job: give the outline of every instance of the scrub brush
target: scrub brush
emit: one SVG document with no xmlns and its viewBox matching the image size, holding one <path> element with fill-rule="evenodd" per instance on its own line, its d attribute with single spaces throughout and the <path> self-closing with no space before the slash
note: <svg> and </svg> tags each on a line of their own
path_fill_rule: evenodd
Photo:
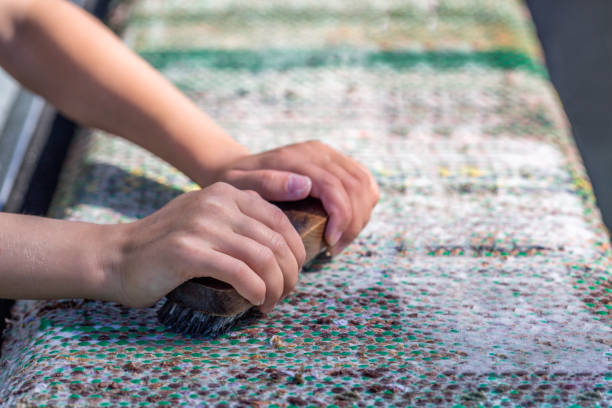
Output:
<svg viewBox="0 0 612 408">
<path fill-rule="evenodd" d="M 213 278 L 195 278 L 184 283 L 165 296 L 167 300 L 158 312 L 158 318 L 161 323 L 173 331 L 197 337 L 216 337 L 225 333 L 234 327 L 257 317 L 259 313 L 252 304 L 241 296 L 231 285 Z M 280 202 L 274 203 L 283 210 L 301 237 L 306 250 L 305 268 L 319 255 L 326 251 L 327 247 L 324 239 L 324 233 L 327 220 L 327 215 L 320 201 L 314 198 L 310 197 L 304 200 L 293 202 Z"/>
</svg>

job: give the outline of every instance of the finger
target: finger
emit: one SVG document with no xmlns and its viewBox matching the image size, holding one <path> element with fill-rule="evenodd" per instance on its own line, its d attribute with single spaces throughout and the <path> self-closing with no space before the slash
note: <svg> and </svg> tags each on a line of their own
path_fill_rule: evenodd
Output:
<svg viewBox="0 0 612 408">
<path fill-rule="evenodd" d="M 318 166 L 310 166 L 303 172 L 313 179 L 313 185 L 311 191 L 311 195 L 321 200 L 329 218 L 325 233 L 325 238 L 328 244 L 332 247 L 337 244 L 344 231 L 346 230 L 352 217 L 352 208 L 350 199 L 341 181 L 333 174 Z"/>
<path fill-rule="evenodd" d="M 266 201 L 259 197 L 244 192 L 244 194 L 240 195 L 236 201 L 241 212 L 247 216 L 260 222 L 272 230 L 282 235 L 298 263 L 298 267 L 301 268 L 305 261 L 306 255 L 304 245 L 299 235 L 283 211 L 274 205 Z"/>
<path fill-rule="evenodd" d="M 330 250 L 333 256 L 339 253 L 355 239 L 360 232 L 364 224 L 364 221 L 368 216 L 371 210 L 370 201 L 370 196 L 366 193 L 368 185 L 364 185 L 364 181 L 358 179 L 345 168 L 336 162 L 328 163 L 327 170 L 333 173 L 341 182 L 347 192 L 351 203 L 352 211 L 352 216 L 347 226 L 338 242 Z"/>
<path fill-rule="evenodd" d="M 265 299 L 261 307 L 261 311 L 265 313 L 272 311 L 274 306 L 280 299 L 283 293 L 284 285 L 284 281 L 283 274 L 274 253 L 271 249 L 248 237 L 234 233 L 227 240 L 214 249 L 218 251 L 242 261 L 248 265 L 265 283 Z"/>
<path fill-rule="evenodd" d="M 380 190 L 377 182 L 375 178 L 368 168 L 362 164 L 356 161 L 354 161 L 361 173 L 367 180 L 371 194 L 372 200 L 371 204 L 373 208 L 378 202 L 380 197 Z"/>
<path fill-rule="evenodd" d="M 362 164 L 350 157 L 342 155 L 332 164 L 336 166 L 340 165 L 344 171 L 348 172 L 353 178 L 354 182 L 349 185 L 345 184 L 353 201 L 355 203 L 354 197 L 358 197 L 358 205 L 354 204 L 354 208 L 358 208 L 360 214 L 359 218 L 354 215 L 354 219 L 359 221 L 353 225 L 353 233 L 345 233 L 338 244 L 331 251 L 334 255 L 342 251 L 363 230 L 370 220 L 371 214 L 379 199 L 380 195 L 378 184 L 370 171 Z M 342 180 L 352 180 L 350 179 L 342 178 Z"/>
<path fill-rule="evenodd" d="M 299 263 L 283 236 L 260 222 L 244 215 L 235 228 L 235 232 L 241 235 L 248 237 L 271 249 L 274 253 L 283 275 L 284 288 L 283 289 L 283 297 L 287 296 L 294 288 L 298 280 Z"/>
<path fill-rule="evenodd" d="M 243 297 L 254 305 L 259 306 L 263 305 L 266 297 L 266 285 L 263 279 L 252 269 L 247 264 L 241 260 L 222 252 L 211 250 L 206 253 L 204 263 L 197 266 L 197 272 L 193 277 L 211 277 L 225 282 L 229 284 Z"/>
<path fill-rule="evenodd" d="M 290 172 L 284 171 L 265 169 L 267 170 L 232 170 L 227 173 L 225 177 L 227 182 L 242 190 L 255 190 L 264 198 L 268 200 L 281 201 L 292 201 L 305 198 L 309 195 L 312 183 L 308 177 Z"/>
</svg>

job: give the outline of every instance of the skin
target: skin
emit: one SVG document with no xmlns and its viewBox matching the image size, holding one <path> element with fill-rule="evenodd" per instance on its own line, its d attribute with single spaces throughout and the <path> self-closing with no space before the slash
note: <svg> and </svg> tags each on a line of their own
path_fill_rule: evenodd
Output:
<svg viewBox="0 0 612 408">
<path fill-rule="evenodd" d="M 229 283 L 244 297 L 267 313 L 294 288 L 305 256 L 302 243 L 284 214 L 265 200 L 289 201 L 301 199 L 311 195 L 320 198 L 330 217 L 325 236 L 335 255 L 353 240 L 367 223 L 380 194 L 375 180 L 364 166 L 319 141 L 312 141 L 283 147 L 257 154 L 251 154 L 148 64 L 128 49 L 109 30 L 83 11 L 64 0 L 0 0 L 0 65 L 26 87 L 44 97 L 66 115 L 85 126 L 99 128 L 127 139 L 147 149 L 178 168 L 201 186 L 202 190 L 180 196 L 152 215 L 136 222 L 114 225 L 99 225 L 0 213 L 0 298 L 89 298 L 113 301 L 136 307 L 151 305 L 179 284 L 193 277 L 211 276 Z"/>
</svg>

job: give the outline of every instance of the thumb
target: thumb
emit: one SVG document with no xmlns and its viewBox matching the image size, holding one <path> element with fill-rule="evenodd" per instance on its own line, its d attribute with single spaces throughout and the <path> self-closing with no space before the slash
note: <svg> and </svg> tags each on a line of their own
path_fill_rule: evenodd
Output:
<svg viewBox="0 0 612 408">
<path fill-rule="evenodd" d="M 225 181 L 242 190 L 253 190 L 259 193 L 263 198 L 273 201 L 292 201 L 305 198 L 310 194 L 312 183 L 309 177 L 290 172 L 274 170 L 232 170 L 226 174 Z"/>
</svg>

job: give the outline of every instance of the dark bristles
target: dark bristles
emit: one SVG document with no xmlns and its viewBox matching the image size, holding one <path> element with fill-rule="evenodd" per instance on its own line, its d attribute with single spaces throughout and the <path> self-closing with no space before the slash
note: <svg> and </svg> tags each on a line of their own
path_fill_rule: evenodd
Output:
<svg viewBox="0 0 612 408">
<path fill-rule="evenodd" d="M 170 300 L 166 300 L 165 304 L 160 308 L 157 314 L 160 322 L 172 331 L 194 337 L 217 337 L 226 333 L 236 327 L 252 321 L 260 315 L 254 308 L 233 316 L 218 316 L 210 315 L 183 306 Z"/>
</svg>

